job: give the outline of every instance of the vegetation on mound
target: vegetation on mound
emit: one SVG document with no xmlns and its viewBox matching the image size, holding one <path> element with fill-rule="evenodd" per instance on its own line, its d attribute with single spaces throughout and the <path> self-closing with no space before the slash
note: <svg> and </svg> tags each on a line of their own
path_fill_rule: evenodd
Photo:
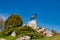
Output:
<svg viewBox="0 0 60 40">
<path fill-rule="evenodd" d="M 8 18 L 5 22 L 5 29 L 1 32 L 0 33 L 0 39 L 1 37 L 6 39 L 9 40 L 14 40 L 19 37 L 21 37 L 25 35 L 31 36 L 31 38 L 35 40 L 35 39 L 44 40 L 54 40 L 54 38 L 57 38 L 55 40 L 58 39 L 59 40 L 59 38 L 60 36 L 53 37 L 49 38 L 51 37 L 47 38 L 43 38 L 43 36 L 38 34 L 39 33 L 35 32 L 37 31 L 28 26 L 23 26 L 22 28 L 22 24 L 23 22 L 21 18 L 22 17 L 20 17 L 17 15 L 14 15 L 14 14 L 9 17 Z M 14 37 L 10 36 L 13 31 L 17 32 L 16 33 L 16 37 Z M 53 30 L 53 32 L 54 32 L 54 31 Z"/>
<path fill-rule="evenodd" d="M 5 29 L 0 33 L 0 37 L 5 37 L 11 35 L 11 34 L 14 30 L 16 33 L 16 37 L 20 37 L 24 35 L 27 35 L 32 37 L 33 38 L 38 38 L 42 37 L 42 35 L 38 35 L 38 33 L 33 29 L 27 26 L 22 27 L 22 22 L 23 24 L 21 17 L 20 17 L 17 15 L 12 14 L 12 15 L 8 17 L 9 18 L 5 20 Z"/>
<path fill-rule="evenodd" d="M 16 33 L 16 37 L 21 37 L 25 35 L 31 36 L 31 38 L 37 39 L 38 38 L 42 38 L 43 36 L 42 35 L 38 35 L 38 33 L 33 29 L 27 26 L 23 26 L 25 27 L 13 28 L 15 29 L 11 28 L 3 30 L 0 34 L 0 37 L 5 37 L 11 35 L 11 34 L 13 31 L 13 29 Z M 4 35 L 3 36 L 3 34 L 4 34 Z"/>
<path fill-rule="evenodd" d="M 15 31 L 18 37 L 20 37 L 26 35 L 31 36 L 33 38 L 39 38 L 44 37 L 42 35 L 38 35 L 38 34 L 35 30 L 28 26 L 23 26 L 25 27 L 21 27 L 17 29 L 15 29 Z"/>
</svg>

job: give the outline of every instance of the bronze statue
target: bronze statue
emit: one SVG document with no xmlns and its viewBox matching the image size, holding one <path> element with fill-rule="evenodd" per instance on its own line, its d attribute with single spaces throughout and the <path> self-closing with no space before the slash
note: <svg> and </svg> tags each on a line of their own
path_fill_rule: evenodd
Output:
<svg viewBox="0 0 60 40">
<path fill-rule="evenodd" d="M 36 18 L 37 14 L 35 12 L 34 15 L 29 19 L 31 20 Z"/>
</svg>

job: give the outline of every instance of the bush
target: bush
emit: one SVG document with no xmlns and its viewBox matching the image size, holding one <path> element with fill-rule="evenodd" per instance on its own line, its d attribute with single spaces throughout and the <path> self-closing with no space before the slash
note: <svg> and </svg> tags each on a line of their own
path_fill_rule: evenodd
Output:
<svg viewBox="0 0 60 40">
<path fill-rule="evenodd" d="M 5 20 L 5 28 L 0 34 L 0 36 L 7 36 L 11 34 L 14 30 L 14 28 L 15 30 L 17 26 L 17 28 L 21 26 L 22 26 L 22 19 L 17 15 L 12 14 L 10 17 L 9 16 L 7 20 Z"/>
<path fill-rule="evenodd" d="M 9 29 L 5 29 L 0 33 L 0 37 L 4 37 L 10 35 L 13 31 L 13 29 L 11 28 L 7 28 Z"/>
<path fill-rule="evenodd" d="M 21 17 L 20 17 L 17 15 L 12 14 L 12 15 L 8 17 L 9 18 L 5 20 L 5 28 L 12 27 L 17 27 L 22 26 L 22 22 L 23 24 Z"/>
<path fill-rule="evenodd" d="M 25 35 L 32 36 L 30 37 L 35 39 L 36 38 L 41 38 L 43 36 L 39 35 L 38 34 L 35 30 L 28 26 L 23 26 L 25 27 L 21 27 L 17 29 L 16 27 L 15 31 L 17 35 L 17 37 L 20 37 Z"/>
</svg>

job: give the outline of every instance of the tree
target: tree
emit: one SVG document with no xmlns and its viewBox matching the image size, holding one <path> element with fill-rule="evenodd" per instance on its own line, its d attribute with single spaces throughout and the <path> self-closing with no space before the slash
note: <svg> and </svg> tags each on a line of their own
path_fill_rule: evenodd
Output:
<svg viewBox="0 0 60 40">
<path fill-rule="evenodd" d="M 21 17 L 20 17 L 17 15 L 13 14 L 9 17 L 8 18 L 5 22 L 5 28 L 10 27 L 8 28 L 13 27 L 17 27 L 22 26 L 23 21 L 22 21 Z"/>
</svg>

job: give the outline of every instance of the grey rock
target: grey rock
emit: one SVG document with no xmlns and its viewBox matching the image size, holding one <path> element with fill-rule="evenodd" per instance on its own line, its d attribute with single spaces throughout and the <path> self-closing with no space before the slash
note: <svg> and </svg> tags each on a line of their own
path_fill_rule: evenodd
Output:
<svg viewBox="0 0 60 40">
<path fill-rule="evenodd" d="M 20 38 L 15 39 L 18 40 L 31 40 L 31 37 L 29 36 L 24 36 Z"/>
</svg>

